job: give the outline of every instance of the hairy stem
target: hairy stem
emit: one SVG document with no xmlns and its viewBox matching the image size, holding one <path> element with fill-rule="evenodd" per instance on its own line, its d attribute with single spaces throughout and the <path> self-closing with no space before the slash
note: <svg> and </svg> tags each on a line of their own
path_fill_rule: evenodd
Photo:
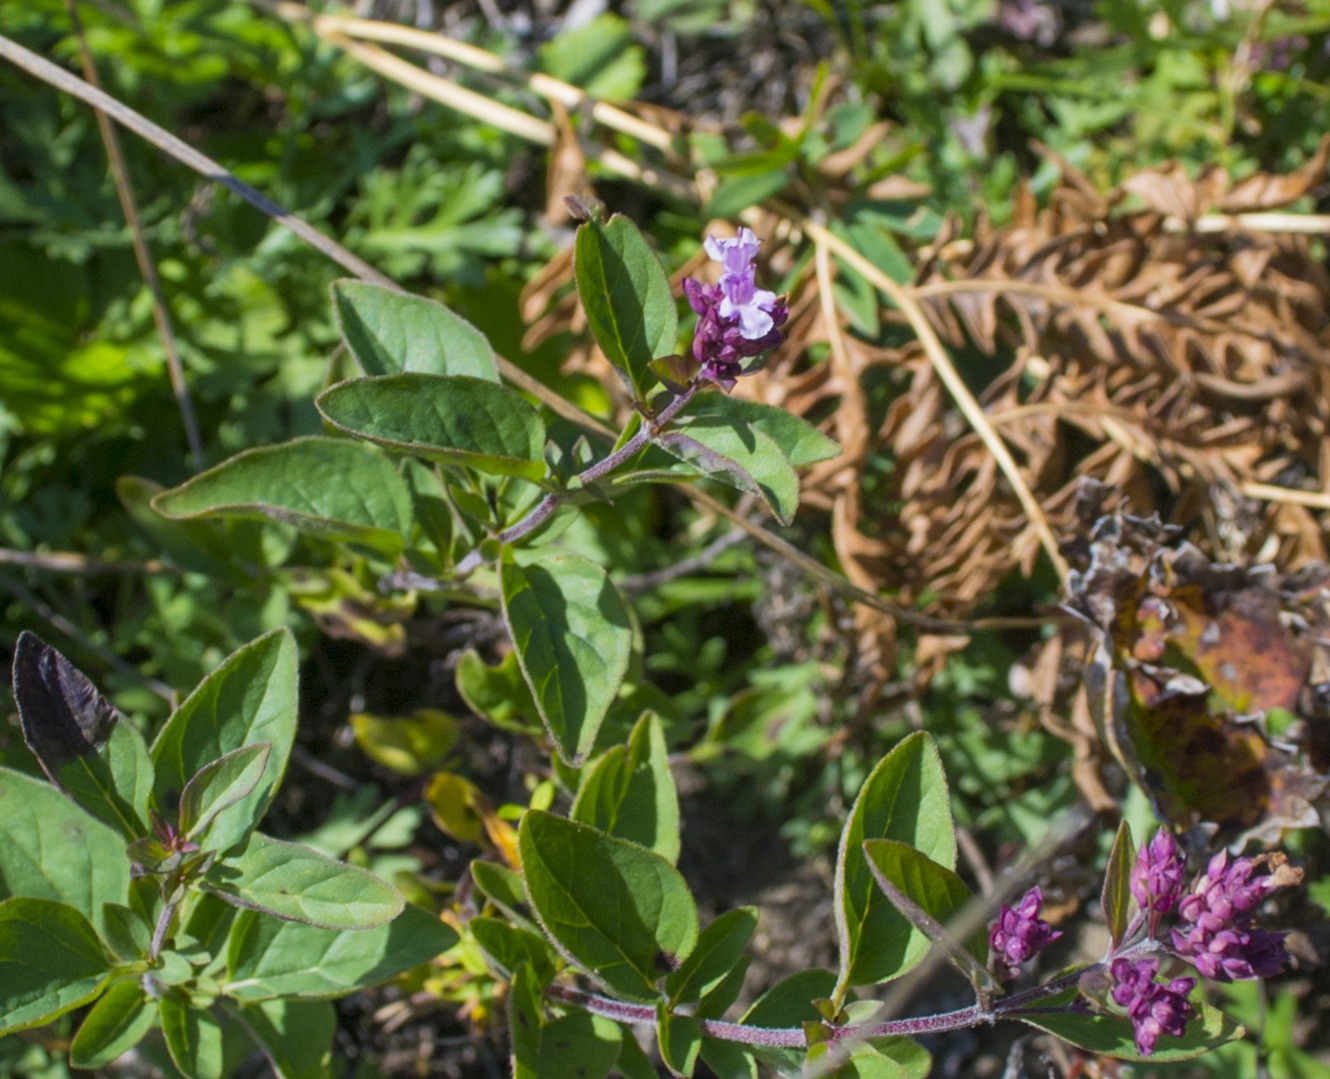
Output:
<svg viewBox="0 0 1330 1079">
<path fill-rule="evenodd" d="M 641 452 L 692 399 L 701 388 L 701 383 L 695 381 L 668 403 L 658 416 L 644 420 L 638 431 L 616 450 L 577 475 L 572 486 L 546 495 L 527 516 L 500 532 L 495 538 L 502 544 L 509 544 L 526 536 L 542 525 L 562 503 L 575 493 L 612 472 Z M 478 547 L 458 563 L 455 573 L 457 577 L 465 577 L 480 566 L 483 558 Z"/>
<path fill-rule="evenodd" d="M 986 1005 L 981 1003 L 946 1013 L 878 1022 L 868 1022 L 835 1027 L 826 1039 L 832 1042 L 851 1041 L 935 1033 L 971 1028 L 1005 1019 L 1015 1019 L 1041 1001 L 1074 987 L 1085 974 L 1106 970 L 1106 964 L 1096 963 L 1061 976 L 1047 983 Z M 703 1036 L 755 1047 L 804 1049 L 809 1044 L 803 1027 L 775 1028 L 761 1027 L 710 1019 L 698 1019 Z M 654 1006 L 626 1003 L 569 986 L 553 985 L 546 990 L 546 996 L 618 1022 L 639 1025 L 654 1025 L 658 1019 Z M 1143 950 L 1139 945 L 1127 951 L 1133 953 Z M 1053 1010 L 1069 1010 L 1074 1004 Z"/>
</svg>

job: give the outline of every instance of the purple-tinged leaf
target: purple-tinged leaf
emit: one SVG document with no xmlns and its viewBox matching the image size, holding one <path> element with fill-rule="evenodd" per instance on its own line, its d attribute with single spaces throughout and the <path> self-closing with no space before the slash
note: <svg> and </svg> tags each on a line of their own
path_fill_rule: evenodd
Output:
<svg viewBox="0 0 1330 1079">
<path fill-rule="evenodd" d="M 86 811 L 115 828 L 129 841 L 146 832 L 146 811 L 152 783 L 152 767 L 142 737 L 98 691 L 91 681 L 56 649 L 28 631 L 21 633 L 14 654 L 13 687 L 25 740 L 51 781 Z"/>
<path fill-rule="evenodd" d="M 1101 902 L 1106 924 L 1109 930 L 1113 948 L 1117 948 L 1122 941 L 1130 920 L 1132 897 L 1130 889 L 1130 880 L 1135 861 L 1135 848 L 1130 826 L 1124 819 L 1120 825 L 1110 852 L 1104 878 Z"/>
</svg>

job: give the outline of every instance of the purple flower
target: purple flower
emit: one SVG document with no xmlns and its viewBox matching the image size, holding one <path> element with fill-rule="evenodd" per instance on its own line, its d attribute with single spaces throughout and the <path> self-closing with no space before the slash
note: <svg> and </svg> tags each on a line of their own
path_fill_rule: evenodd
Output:
<svg viewBox="0 0 1330 1079">
<path fill-rule="evenodd" d="M 1192 963 L 1200 973 L 1215 980 L 1226 981 L 1270 977 L 1279 971 L 1287 959 L 1282 934 L 1254 927 L 1254 915 L 1269 894 L 1285 882 L 1284 874 L 1252 876 L 1266 859 L 1240 858 L 1232 862 L 1226 850 L 1216 854 L 1178 907 L 1179 921 L 1171 933 L 1175 952 Z"/>
<path fill-rule="evenodd" d="M 1006 978 L 1013 978 L 1020 966 L 1062 935 L 1039 917 L 1042 901 L 1042 891 L 1036 886 L 1028 891 L 1015 909 L 1004 904 L 1000 909 L 999 916 L 990 929 L 989 944 L 997 973 Z"/>
<path fill-rule="evenodd" d="M 704 245 L 709 256 L 722 264 L 721 280 L 717 285 L 707 285 L 690 277 L 682 283 L 686 298 L 699 317 L 692 352 L 701 366 L 699 377 L 717 382 L 728 391 L 739 376 L 757 369 L 751 365 L 746 372 L 740 363 L 776 346 L 785 339 L 778 329 L 788 319 L 788 305 L 772 292 L 756 288 L 754 263 L 760 242 L 752 231 L 745 227 L 732 239 L 707 238 Z"/>
<path fill-rule="evenodd" d="M 1185 861 L 1172 835 L 1161 827 L 1149 844 L 1142 844 L 1130 877 L 1130 890 L 1143 911 L 1148 913 L 1150 937 L 1154 938 L 1160 916 L 1174 908 L 1182 892 L 1185 872 Z"/>
<path fill-rule="evenodd" d="M 1111 992 L 1114 1001 L 1125 1008 L 1132 1023 L 1136 1046 L 1142 1055 L 1151 1055 L 1158 1039 L 1163 1032 L 1180 1038 L 1193 1011 L 1186 997 L 1196 985 L 1196 979 L 1189 977 L 1176 978 L 1165 985 L 1154 981 L 1160 962 L 1152 956 L 1134 961 L 1120 958 L 1113 962 L 1110 969 L 1115 985 Z"/>
</svg>

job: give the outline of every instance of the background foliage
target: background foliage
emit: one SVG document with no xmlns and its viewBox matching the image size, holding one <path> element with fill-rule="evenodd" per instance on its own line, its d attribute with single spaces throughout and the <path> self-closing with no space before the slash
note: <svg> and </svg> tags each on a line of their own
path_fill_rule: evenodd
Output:
<svg viewBox="0 0 1330 1079">
<path fill-rule="evenodd" d="M 683 789 L 681 867 L 709 915 L 750 902 L 763 910 L 748 989 L 754 996 L 793 969 L 831 964 L 830 864 L 842 823 L 873 766 L 912 729 L 932 733 L 949 777 L 966 878 L 981 892 L 1079 800 L 1145 822 L 1152 812 L 1077 697 L 1089 645 L 1052 610 L 1066 582 L 1049 548 L 1083 570 L 1092 523 L 1115 510 L 1163 516 L 1213 559 L 1311 575 L 1324 560 L 1327 285 L 1325 235 L 1330 9 L 1318 0 L 1292 5 L 1129 0 L 1048 6 L 1028 0 L 818 4 L 643 0 L 594 15 L 515 5 L 375 5 L 363 15 L 440 30 L 512 65 L 499 75 L 406 51 L 425 71 L 547 124 L 548 146 L 377 73 L 340 42 L 279 8 L 220 0 L 78 5 L 87 45 L 108 91 L 193 144 L 414 292 L 439 299 L 482 331 L 500 354 L 603 421 L 618 425 L 628 406 L 573 297 L 572 233 L 561 198 L 592 191 L 644 228 L 674 279 L 698 271 L 700 237 L 741 215 L 765 238 L 763 260 L 791 300 L 790 343 L 739 394 L 804 415 L 843 448 L 804 476 L 802 510 L 782 529 L 745 496 L 726 503 L 887 603 L 869 608 L 671 486 L 637 486 L 571 520 L 559 541 L 608 571 L 632 603 L 637 660 L 602 738 L 634 754 L 637 715 L 651 708 Z M 58 644 L 151 739 L 182 695 L 247 642 L 283 626 L 296 636 L 302 707 L 289 776 L 263 827 L 390 878 L 422 905 L 467 914 L 463 869 L 479 851 L 501 863 L 522 808 L 569 808 L 573 778 L 536 749 L 541 716 L 512 704 L 520 679 L 496 607 L 407 579 L 382 589 L 385 566 L 362 547 L 269 520 L 164 518 L 150 500 L 238 452 L 326 432 L 313 398 L 349 371 L 330 285 L 345 273 L 226 190 L 125 134 L 125 166 L 171 316 L 202 446 L 195 461 L 96 123 L 85 107 L 6 64 L 0 74 L 0 614 L 6 644 L 30 628 Z M 505 1068 L 502 992 L 473 938 L 388 991 L 338 1002 L 334 1056 L 366 1074 L 403 1074 L 422 1062 L 451 1075 Z M 1264 1037 L 1188 1066 L 1198 1075 L 1264 1061 L 1273 1076 L 1326 1074 L 1322 910 L 1311 902 L 1284 914 L 1303 939 L 1300 971 L 1274 986 L 1267 1019 L 1248 993 L 1226 1003 Z M 1043 521 L 1028 512 L 909 322 L 852 254 L 913 295 L 960 381 L 1011 448 Z M 1061 920 L 1084 925 L 1107 847 L 1087 831 L 1042 868 Z M 0 33 L 77 71 L 79 42 L 64 2 L 0 5 Z M 1242 822 L 1266 841 L 1288 825 L 1312 879 L 1322 871 L 1317 791 L 1302 818 L 1283 801 Z M 62 1075 L 59 1026 L 0 1039 L 0 1071 Z M 542 96 L 537 71 L 623 104 L 646 133 Z M 982 1038 L 933 1048 L 938 1070 L 1047 1049 Z M 0 726 L 0 765 L 36 773 L 16 725 Z M 1312 656 L 1287 711 L 1317 719 L 1305 694 L 1324 681 Z M 1326 770 L 1314 731 L 1294 734 L 1314 776 Z M 1086 474 L 1109 486 L 1105 503 L 1078 502 Z M 1284 587 L 1279 614 L 1320 625 Z M 575 432 L 552 425 L 549 436 L 574 455 Z M 1136 646 L 1113 640 L 1120 667 Z"/>
</svg>

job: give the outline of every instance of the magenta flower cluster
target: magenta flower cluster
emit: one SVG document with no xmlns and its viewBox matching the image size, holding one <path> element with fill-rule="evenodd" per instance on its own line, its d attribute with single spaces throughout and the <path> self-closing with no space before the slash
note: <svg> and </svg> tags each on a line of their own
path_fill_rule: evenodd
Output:
<svg viewBox="0 0 1330 1079">
<path fill-rule="evenodd" d="M 1149 935 L 1154 938 L 1161 917 L 1175 908 L 1183 891 L 1186 865 L 1174 837 L 1164 829 L 1159 829 L 1153 840 L 1142 846 L 1130 876 L 1130 889 L 1142 912 L 1146 913 L 1149 921 Z"/>
<path fill-rule="evenodd" d="M 1198 980 L 1191 977 L 1174 978 L 1166 985 L 1155 981 L 1160 961 L 1152 956 L 1133 961 L 1123 958 L 1112 961 L 1110 971 L 1115 984 L 1111 992 L 1114 1001 L 1126 1009 L 1133 1026 L 1135 1044 L 1142 1055 L 1151 1055 L 1161 1034 L 1167 1033 L 1180 1038 L 1194 1010 L 1187 999 Z"/>
<path fill-rule="evenodd" d="M 1192 963 L 1206 977 L 1223 982 L 1270 977 L 1279 971 L 1286 961 L 1284 934 L 1255 927 L 1254 916 L 1266 897 L 1280 885 L 1270 875 L 1254 876 L 1259 863 L 1250 857 L 1231 860 L 1226 850 L 1211 858 L 1209 865 L 1179 906 L 1179 920 L 1171 935 L 1174 952 Z"/>
<path fill-rule="evenodd" d="M 1288 866 L 1282 855 L 1232 859 L 1226 851 L 1215 855 L 1188 891 L 1184 887 L 1187 864 L 1177 842 L 1164 828 L 1141 847 L 1129 877 L 1129 888 L 1141 911 L 1107 960 L 1112 980 L 1111 999 L 1127 1010 L 1139 1053 L 1151 1055 L 1161 1035 L 1181 1036 L 1194 1011 L 1187 998 L 1198 982 L 1193 976 L 1159 982 L 1160 957 L 1142 952 L 1164 948 L 1194 966 L 1197 973 L 1217 981 L 1263 978 L 1276 974 L 1287 960 L 1283 934 L 1256 927 L 1253 920 L 1267 897 L 1278 888 L 1301 879 L 1301 872 Z M 1032 888 L 1015 908 L 1003 905 L 988 935 L 994 971 L 1002 977 L 1013 978 L 1020 966 L 1061 935 L 1039 917 L 1042 903 L 1041 890 Z M 1160 918 L 1176 909 L 1176 922 L 1166 939 L 1159 933 Z"/>
<path fill-rule="evenodd" d="M 989 943 L 995 971 L 1006 979 L 1014 978 L 1020 966 L 1062 935 L 1039 917 L 1042 904 L 1042 891 L 1037 886 L 1030 889 L 1015 908 L 1003 904 L 998 917 L 990 928 Z"/>
<path fill-rule="evenodd" d="M 741 226 L 736 237 L 731 239 L 708 237 L 704 244 L 707 254 L 723 266 L 719 284 L 708 285 L 691 278 L 684 279 L 683 288 L 689 304 L 699 317 L 693 344 L 693 354 L 701 368 L 698 377 L 717 383 L 728 391 L 740 375 L 752 372 L 756 367 L 743 368 L 742 360 L 753 358 L 781 343 L 785 339 L 779 328 L 788 319 L 788 305 L 771 291 L 756 288 L 755 263 L 760 241 L 750 229 Z"/>
<path fill-rule="evenodd" d="M 1270 977 L 1285 964 L 1284 934 L 1255 927 L 1254 917 L 1264 901 L 1286 878 L 1256 874 L 1266 859 L 1231 858 L 1226 850 L 1215 855 L 1184 897 L 1185 860 L 1172 836 L 1161 828 L 1152 841 L 1141 847 L 1130 878 L 1130 888 L 1147 922 L 1149 939 L 1156 939 L 1161 915 L 1177 908 L 1178 919 L 1170 934 L 1171 950 L 1207 978 L 1223 981 Z M 1177 978 L 1165 985 L 1155 982 L 1159 961 L 1150 957 L 1133 961 L 1119 958 L 1109 967 L 1114 979 L 1113 999 L 1128 1010 L 1139 1051 L 1148 1055 L 1163 1032 L 1179 1037 L 1192 1010 L 1184 999 L 1196 983 L 1195 978 Z"/>
</svg>

